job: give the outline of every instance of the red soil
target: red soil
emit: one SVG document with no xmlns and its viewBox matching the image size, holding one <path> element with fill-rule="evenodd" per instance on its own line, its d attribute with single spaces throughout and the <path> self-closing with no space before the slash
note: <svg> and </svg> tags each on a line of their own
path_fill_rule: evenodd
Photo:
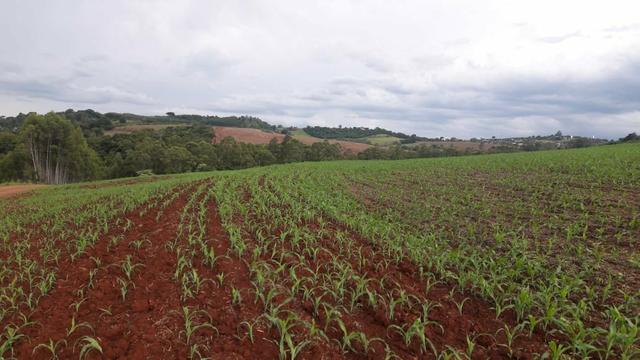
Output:
<svg viewBox="0 0 640 360">
<path fill-rule="evenodd" d="M 371 147 L 371 145 L 360 143 L 346 141 L 336 140 L 326 140 L 330 143 L 335 144 L 339 144 L 345 152 L 359 153 Z M 298 136 L 294 136 L 294 138 L 300 141 L 305 144 L 309 145 L 318 142 L 325 141 L 325 140 L 306 135 L 302 135 Z"/>
<path fill-rule="evenodd" d="M 138 125 L 133 125 L 119 126 L 114 128 L 110 130 L 104 131 L 105 135 L 128 134 L 146 130 L 160 130 L 171 127 L 177 127 L 186 126 L 186 124 L 142 124 Z"/>
<path fill-rule="evenodd" d="M 167 268 L 172 266 L 173 257 L 169 258 L 163 248 L 166 241 L 175 235 L 179 210 L 186 201 L 184 193 L 165 211 L 160 223 L 155 221 L 156 212 L 148 213 L 141 218 L 136 210 L 124 218 L 133 221 L 134 226 L 124 234 L 121 228 L 115 226 L 84 256 L 72 263 L 69 257 L 61 257 L 56 285 L 49 295 L 43 298 L 30 318 L 39 324 L 25 330 L 26 339 L 14 347 L 17 359 L 30 358 L 46 359 L 50 357 L 44 349 L 40 349 L 33 355 L 33 349 L 37 344 L 64 339 L 73 317 L 77 323 L 87 322 L 92 328 L 83 327 L 66 339 L 68 345 L 60 350 L 59 357 L 64 358 L 76 357 L 79 349 L 74 344 L 82 335 L 94 336 L 102 345 L 105 358 L 145 359 L 150 354 L 153 358 L 164 357 L 171 354 L 176 358 L 184 348 L 176 347 L 179 318 L 171 319 L 171 312 L 180 310 L 175 301 L 179 288 L 166 275 Z M 125 302 L 121 301 L 117 279 L 124 276 L 120 266 L 126 255 L 131 255 L 134 263 L 143 263 L 145 267 L 137 268 L 133 278 L 136 287 L 131 289 Z M 99 258 L 102 262 L 96 274 L 93 287 L 88 287 L 89 271 L 97 268 L 91 257 Z M 131 242 L 146 237 L 150 240 L 138 253 L 130 246 Z M 115 248 L 108 249 L 108 241 L 114 236 L 124 236 Z M 173 332 L 155 332 L 154 324 L 162 324 Z M 73 304 L 82 301 L 76 314 Z M 100 309 L 109 309 L 112 315 L 108 315 Z M 171 341 L 166 341 L 166 336 L 173 337 Z M 173 321 L 166 323 L 167 318 Z"/>
<path fill-rule="evenodd" d="M 274 138 L 278 140 L 278 142 L 282 142 L 285 137 L 283 134 L 272 132 L 267 132 L 259 129 L 247 128 L 221 127 L 214 127 L 214 134 L 213 143 L 218 143 L 226 137 L 232 137 L 239 142 L 255 144 L 267 144 Z M 351 152 L 356 154 L 365 150 L 371 146 L 367 144 L 358 143 L 346 141 L 331 140 L 327 140 L 330 143 L 334 144 L 339 144 L 344 152 Z M 325 140 L 306 135 L 295 135 L 294 138 L 305 144 L 310 145 L 317 142 L 321 142 Z"/>
<path fill-rule="evenodd" d="M 222 257 L 213 270 L 203 265 L 201 261 L 195 260 L 192 267 L 204 278 L 215 279 L 217 274 L 224 273 L 225 279 L 222 286 L 206 281 L 199 295 L 192 299 L 181 299 L 181 287 L 173 278 L 177 261 L 176 254 L 166 247 L 167 243 L 175 240 L 181 212 L 194 188 L 182 192 L 165 210 L 155 209 L 141 216 L 138 208 L 122 218 L 135 224 L 127 231 L 115 225 L 84 255 L 73 262 L 66 256 L 61 256 L 55 289 L 42 299 L 28 319 L 38 324 L 24 329 L 25 337 L 13 346 L 16 359 L 47 359 L 51 356 L 45 348 L 34 349 L 40 344 L 66 340 L 58 349 L 58 358 L 74 358 L 78 356 L 81 345 L 77 343 L 82 336 L 88 335 L 98 340 L 103 350 L 102 356 L 94 351 L 86 358 L 161 359 L 183 359 L 188 357 L 189 352 L 184 333 L 183 307 L 206 312 L 207 316 L 199 315 L 197 321 L 211 321 L 218 331 L 203 329 L 195 332 L 190 344 L 197 344 L 202 355 L 215 359 L 248 359 L 259 353 L 266 358 L 277 358 L 277 350 L 263 326 L 255 326 L 255 343 L 251 343 L 238 326 L 245 320 L 252 321 L 263 312 L 254 302 L 250 275 L 245 262 L 234 256 Z M 227 234 L 223 231 L 214 201 L 209 201 L 206 240 L 220 255 L 226 254 L 230 247 Z M 131 255 L 131 263 L 138 264 L 131 279 L 132 283 L 123 303 L 118 279 L 126 279 L 121 266 L 126 257 Z M 67 331 L 74 317 L 76 322 L 89 324 L 91 328 L 83 326 L 67 337 Z M 238 289 L 244 300 L 240 305 L 232 306 L 231 289 Z M 115 236 L 123 236 L 117 245 L 110 247 L 109 240 Z M 93 285 L 89 286 L 89 272 L 96 269 Z M 143 240 L 143 246 L 138 250 L 132 245 L 135 240 Z M 94 258 L 101 259 L 101 265 L 97 267 Z M 183 244 L 186 239 L 179 238 L 178 244 Z M 155 217 L 162 211 L 159 221 Z"/>
<path fill-rule="evenodd" d="M 255 301 L 251 275 L 246 261 L 232 252 L 229 239 L 220 222 L 215 202 L 208 199 L 205 241 L 219 255 L 225 255 L 212 268 L 204 265 L 198 252 L 191 263 L 203 279 L 216 279 L 217 274 L 226 274 L 222 286 L 212 281 L 205 282 L 201 292 L 195 298 L 181 299 L 181 288 L 173 277 L 177 263 L 176 253 L 165 245 L 174 241 L 178 247 L 187 245 L 185 236 L 176 237 L 180 216 L 195 186 L 186 189 L 164 210 L 157 208 L 142 215 L 137 209 L 123 217 L 135 224 L 126 231 L 120 226 L 113 226 L 88 253 L 71 262 L 68 256 L 61 256 L 56 286 L 49 295 L 43 298 L 29 318 L 38 324 L 25 329 L 25 337 L 14 345 L 15 358 L 47 359 L 51 356 L 42 348 L 33 350 L 39 344 L 66 339 L 67 343 L 59 348 L 58 356 L 65 359 L 78 357 L 80 345 L 75 343 L 85 334 L 96 338 L 104 350 L 102 356 L 95 351 L 86 358 L 167 359 L 183 359 L 189 356 L 189 348 L 185 339 L 182 310 L 185 306 L 200 311 L 197 322 L 209 321 L 218 330 L 202 329 L 193 334 L 190 345 L 197 345 L 202 355 L 214 359 L 274 359 L 278 357 L 275 328 L 269 329 L 260 322 L 254 328 L 255 342 L 250 341 L 240 323 L 257 319 L 263 312 L 261 303 Z M 319 245 L 321 249 L 316 259 L 304 254 L 308 267 L 319 269 L 319 273 L 329 274 L 333 257 L 350 264 L 357 275 L 375 279 L 385 279 L 386 290 L 373 283 L 371 288 L 380 293 L 405 291 L 423 301 L 428 300 L 441 305 L 432 310 L 429 318 L 443 325 L 443 333 L 436 327 L 428 327 L 427 336 L 441 352 L 448 345 L 461 350 L 466 347 L 466 336 L 478 336 L 474 358 L 508 359 L 504 336 L 497 330 L 507 324 L 514 325 L 513 315 L 507 312 L 499 320 L 486 302 L 469 294 L 450 294 L 451 286 L 439 283 L 426 292 L 427 284 L 410 261 L 390 262 L 379 247 L 329 218 Z M 389 319 L 387 306 L 379 305 L 374 308 L 360 300 L 354 311 L 341 313 L 347 329 L 362 331 L 370 339 L 377 337 L 384 339 L 393 351 L 403 358 L 431 358 L 419 352 L 415 341 L 407 347 L 398 335 L 388 329 L 390 325 L 410 324 L 419 315 L 419 308 L 398 307 L 395 319 Z M 333 322 L 328 323 L 323 314 L 314 315 L 312 306 L 299 295 L 283 308 L 295 312 L 305 321 L 315 321 L 321 329 L 327 325 L 329 342 L 316 342 L 306 347 L 300 355 L 300 359 L 383 359 L 385 349 L 377 342 L 368 354 L 342 353 L 336 340 L 341 339 L 341 332 Z M 513 358 L 530 359 L 532 351 L 540 353 L 545 349 L 544 334 L 536 332 L 532 338 L 522 336 L 515 340 Z M 289 270 L 294 271 L 301 277 L 306 276 L 303 267 L 293 267 L 300 262 L 289 240 L 273 245 L 282 247 L 286 268 L 281 285 L 287 286 Z M 125 279 L 121 265 L 128 256 L 140 266 L 135 269 L 125 301 L 121 298 L 118 278 Z M 338 233 L 344 233 L 369 261 L 363 265 L 345 252 L 335 240 Z M 67 331 L 73 318 L 79 323 L 88 323 L 91 327 L 82 327 L 66 338 Z M 239 290 L 243 300 L 239 305 L 232 305 L 231 289 Z M 321 231 L 320 224 L 314 222 L 300 224 L 313 232 Z M 469 297 L 460 315 L 454 302 Z M 123 236 L 116 246 L 109 246 L 109 240 L 115 236 Z M 97 269 L 92 286 L 88 286 L 89 271 Z M 144 242 L 139 250 L 132 246 L 137 239 Z M 257 239 L 249 239 L 249 254 Z M 496 339 L 479 334 L 497 334 Z M 196 203 L 203 201 L 204 194 L 200 194 Z M 98 267 L 93 258 L 102 259 Z M 386 269 L 378 266 L 388 261 Z M 276 229 L 274 235 L 279 236 L 281 229 Z M 296 329 L 301 335 L 307 329 Z M 323 296 L 316 288 L 314 295 Z"/>
<path fill-rule="evenodd" d="M 447 345 L 461 351 L 466 349 L 466 336 L 472 338 L 481 334 L 501 334 L 495 339 L 486 336 L 478 337 L 478 344 L 474 353 L 474 358 L 489 359 L 531 359 L 531 353 L 543 353 L 546 349 L 545 335 L 538 331 L 534 332 L 534 336 L 530 339 L 525 336 L 518 337 L 513 344 L 514 354 L 510 355 L 504 346 L 507 338 L 498 330 L 507 325 L 513 328 L 516 324 L 514 313 L 507 311 L 497 320 L 495 316 L 495 312 L 487 302 L 469 293 L 452 292 L 453 287 L 445 283 L 439 283 L 427 290 L 427 282 L 420 277 L 415 265 L 405 257 L 398 263 L 391 261 L 386 269 L 379 266 L 389 260 L 380 248 L 337 222 L 329 222 L 329 226 L 334 233 L 340 232 L 347 233 L 354 242 L 355 247 L 360 249 L 368 261 L 362 268 L 354 258 L 346 259 L 354 269 L 359 269 L 359 273 L 373 279 L 385 279 L 385 283 L 392 284 L 393 292 L 404 291 L 419 298 L 423 304 L 429 302 L 436 305 L 429 314 L 429 319 L 437 322 L 443 327 L 443 331 L 434 325 L 427 332 L 428 337 L 440 352 L 446 349 Z M 420 308 L 399 308 L 394 320 L 389 319 L 387 306 L 380 306 L 376 308 L 364 307 L 359 311 L 354 313 L 351 320 L 360 330 L 364 328 L 370 337 L 379 337 L 385 339 L 402 357 L 412 357 L 418 355 L 418 348 L 414 346 L 407 348 L 398 334 L 387 332 L 388 327 L 393 324 L 399 325 L 410 324 L 420 316 Z M 331 236 L 323 238 L 323 247 L 330 251 L 333 255 L 343 258 L 342 252 Z M 456 304 L 466 298 L 461 314 Z M 318 224 L 311 224 L 311 229 L 318 229 Z M 378 291 L 383 292 L 381 288 L 374 286 Z M 322 255 L 328 257 L 329 251 Z"/>
<path fill-rule="evenodd" d="M 278 133 L 264 131 L 259 129 L 249 128 L 219 127 L 214 127 L 214 134 L 213 143 L 218 143 L 226 137 L 231 137 L 239 142 L 255 144 L 268 144 L 275 137 L 280 143 L 285 137 L 285 135 Z"/>
<path fill-rule="evenodd" d="M 30 191 L 34 189 L 41 188 L 47 185 L 35 184 L 23 184 L 19 185 L 6 185 L 0 186 L 0 198 L 5 198 Z"/>
<path fill-rule="evenodd" d="M 508 325 L 512 330 L 516 324 L 513 312 L 506 311 L 496 320 L 495 312 L 487 302 L 469 293 L 452 292 L 453 286 L 440 282 L 429 290 L 425 279 L 421 277 L 415 264 L 404 258 L 399 262 L 391 261 L 378 246 L 329 218 L 323 229 L 317 222 L 300 224 L 316 234 L 326 233 L 320 241 L 318 254 L 316 260 L 304 253 L 305 265 L 299 268 L 300 260 L 297 256 L 286 255 L 283 261 L 287 266 L 281 278 L 281 285 L 285 287 L 290 285 L 289 271 L 294 268 L 298 278 L 308 278 L 310 274 L 307 269 L 312 269 L 322 276 L 331 276 L 331 265 L 334 259 L 350 264 L 357 276 L 378 280 L 385 279 L 384 289 L 375 281 L 368 288 L 382 294 L 393 293 L 395 298 L 402 291 L 414 296 L 421 301 L 414 307 L 397 307 L 395 319 L 389 319 L 389 306 L 380 302 L 374 308 L 361 299 L 353 311 L 341 311 L 341 318 L 349 331 L 361 331 L 370 339 L 379 338 L 384 340 L 395 353 L 404 359 L 432 358 L 430 348 L 425 355 L 420 351 L 415 338 L 408 347 L 399 335 L 389 329 L 390 325 L 409 325 L 421 315 L 421 304 L 430 302 L 436 305 L 429 313 L 429 320 L 435 321 L 443 327 L 442 332 L 438 326 L 427 327 L 427 336 L 439 351 L 444 351 L 449 346 L 464 352 L 467 345 L 467 336 L 477 343 L 473 355 L 473 359 L 531 359 L 533 353 L 542 354 L 547 349 L 545 335 L 537 330 L 532 337 L 520 336 L 513 341 L 511 355 L 506 346 L 506 337 L 501 329 Z M 310 302 L 299 296 L 284 307 L 295 312 L 304 320 L 317 323 L 320 328 L 328 327 L 327 334 L 333 341 L 325 347 L 320 346 L 321 352 L 339 353 L 335 347 L 336 341 L 342 337 L 342 332 L 334 321 L 329 322 L 322 312 L 316 315 Z M 340 247 L 336 241 L 337 233 L 344 233 L 352 242 L 351 249 L 360 249 L 367 261 L 364 265 L 359 264 L 358 259 Z M 344 354 L 340 357 L 382 359 L 386 357 L 383 345 L 375 342 L 367 356 L 351 353 Z M 279 254 L 296 254 L 291 241 L 283 241 L 267 251 Z M 455 304 L 467 298 L 461 314 Z M 337 306 L 337 304 L 327 295 L 322 301 Z M 316 298 L 325 295 L 316 287 L 313 293 Z M 276 229 L 273 235 L 278 238 L 284 229 Z M 354 283 L 346 282 L 349 291 L 355 287 Z M 251 198 L 250 193 L 245 193 L 245 202 Z M 250 221 L 263 221 L 255 216 Z M 387 268 L 378 266 L 388 262 Z M 269 255 L 264 255 L 264 260 L 269 261 Z M 239 223 L 248 220 L 238 218 Z M 310 353 L 305 349 L 303 356 Z M 310 287 L 317 286 L 311 282 Z"/>
</svg>

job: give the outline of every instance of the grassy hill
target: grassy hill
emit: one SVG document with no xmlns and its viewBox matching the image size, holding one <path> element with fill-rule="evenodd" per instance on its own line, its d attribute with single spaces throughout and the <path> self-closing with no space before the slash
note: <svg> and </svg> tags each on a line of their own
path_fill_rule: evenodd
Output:
<svg viewBox="0 0 640 360">
<path fill-rule="evenodd" d="M 0 253 L 2 257 L 0 291 L 0 357 L 31 358 L 74 358 L 81 350 L 90 357 L 151 358 L 252 358 L 259 353 L 264 359 L 324 356 L 328 358 L 417 358 L 425 356 L 464 358 L 553 357 L 634 359 L 640 352 L 640 242 L 640 144 L 625 144 L 584 149 L 394 161 L 339 161 L 278 165 L 250 169 L 124 179 L 41 188 L 20 196 L 0 200 Z"/>
</svg>

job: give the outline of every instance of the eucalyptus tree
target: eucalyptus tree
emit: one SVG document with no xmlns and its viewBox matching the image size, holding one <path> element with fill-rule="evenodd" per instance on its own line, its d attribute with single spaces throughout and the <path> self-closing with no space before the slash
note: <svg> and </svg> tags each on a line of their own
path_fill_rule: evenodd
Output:
<svg viewBox="0 0 640 360">
<path fill-rule="evenodd" d="M 67 182 L 95 178 L 99 168 L 97 155 L 88 145 L 80 129 L 69 121 L 56 113 L 51 112 L 44 115 L 39 115 L 35 113 L 30 113 L 25 120 L 20 131 L 20 136 L 29 154 L 37 181 L 52 184 L 62 184 Z"/>
</svg>

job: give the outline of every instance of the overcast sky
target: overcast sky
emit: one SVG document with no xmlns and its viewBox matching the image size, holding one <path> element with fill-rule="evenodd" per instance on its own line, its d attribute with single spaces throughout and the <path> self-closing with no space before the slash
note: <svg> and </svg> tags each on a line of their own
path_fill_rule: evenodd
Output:
<svg viewBox="0 0 640 360">
<path fill-rule="evenodd" d="M 282 125 L 377 126 L 425 136 L 485 137 L 548 134 L 557 131 L 582 135 L 615 138 L 640 130 L 640 1 L 633 0 L 437 1 L 346 1 L 276 1 L 130 1 L 61 1 L 1 0 L 0 7 L 0 115 L 14 115 L 19 112 L 75 109 L 160 114 L 167 112 L 209 114 L 249 114 Z"/>
</svg>

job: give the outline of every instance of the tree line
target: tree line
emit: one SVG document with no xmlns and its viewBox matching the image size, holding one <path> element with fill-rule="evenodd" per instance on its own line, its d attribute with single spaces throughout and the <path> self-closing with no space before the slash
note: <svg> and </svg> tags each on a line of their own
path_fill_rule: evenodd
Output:
<svg viewBox="0 0 640 360">
<path fill-rule="evenodd" d="M 135 176 L 143 174 L 166 174 L 198 171 L 227 170 L 305 161 L 321 161 L 351 159 L 400 159 L 469 154 L 454 149 L 423 145 L 407 148 L 398 146 L 387 148 L 372 147 L 358 154 L 343 151 L 339 145 L 325 141 L 307 145 L 287 135 L 281 142 L 276 139 L 265 145 L 240 143 L 229 136 L 216 144 L 212 143 L 213 127 L 202 124 L 166 128 L 159 130 L 147 130 L 126 134 L 104 135 L 103 131 L 113 127 L 112 121 L 118 119 L 108 114 L 103 115 L 90 111 L 58 113 L 51 112 L 43 115 L 31 113 L 21 117 L 18 128 L 0 130 L 0 181 L 28 181 L 55 184 L 98 179 L 106 179 Z"/>
<path fill-rule="evenodd" d="M 354 157 L 342 152 L 339 145 L 322 142 L 306 145 L 288 136 L 281 143 L 274 139 L 268 145 L 240 144 L 230 137 L 224 139 L 218 144 L 212 144 L 213 128 L 207 125 L 195 125 L 165 128 L 161 130 L 147 130 L 128 134 L 104 135 L 97 132 L 95 127 L 82 128 L 79 121 L 71 121 L 61 114 L 51 112 L 44 115 L 30 113 L 22 119 L 20 129 L 0 131 L 0 181 L 29 181 L 56 184 L 87 180 L 126 177 L 152 173 L 157 174 L 236 169 L 290 162 L 334 160 Z"/>
<path fill-rule="evenodd" d="M 303 129 L 308 135 L 323 139 L 357 139 L 377 135 L 387 135 L 400 138 L 401 139 L 413 139 L 415 143 L 418 140 L 425 141 L 430 139 L 418 137 L 414 134 L 410 136 L 403 133 L 394 132 L 389 130 L 378 127 L 374 128 L 374 129 L 362 127 L 344 127 L 340 126 L 336 128 L 332 127 L 308 126 Z"/>
<path fill-rule="evenodd" d="M 412 146 L 371 147 L 358 154 L 343 151 L 339 145 L 325 141 L 307 145 L 287 135 L 281 143 L 274 138 L 270 143 L 263 145 L 240 143 L 229 136 L 216 144 L 212 144 L 213 130 L 206 120 L 185 126 L 170 127 L 159 130 L 146 130 L 129 134 L 104 135 L 104 131 L 111 129 L 122 114 L 113 113 L 101 114 L 91 110 L 77 111 L 70 110 L 62 113 L 51 112 L 44 115 L 34 113 L 22 114 L 17 117 L 0 119 L 0 182 L 13 181 L 27 181 L 57 184 L 89 180 L 127 177 L 145 174 L 164 174 L 199 171 L 227 170 L 305 161 L 320 161 L 354 159 L 370 160 L 379 159 L 389 160 L 466 155 L 493 152 L 529 151 L 540 150 L 535 142 L 530 146 L 498 146 L 488 149 L 462 150 L 436 144 L 419 144 Z M 243 121 L 243 125 L 251 125 L 256 118 L 240 117 L 237 121 Z M 619 141 L 637 141 L 639 136 L 633 133 Z M 569 147 L 579 147 L 593 145 L 579 143 Z M 169 117 L 180 117 L 173 114 Z"/>
<path fill-rule="evenodd" d="M 214 126 L 227 126 L 245 128 L 255 128 L 265 130 L 275 130 L 279 127 L 270 124 L 256 117 L 250 116 L 228 116 L 222 117 L 214 115 L 201 115 L 181 114 L 177 115 L 172 112 L 168 112 L 164 115 L 155 115 L 151 116 L 122 113 L 109 112 L 103 114 L 91 109 L 79 110 L 69 109 L 63 112 L 57 112 L 57 114 L 64 117 L 80 127 L 84 134 L 88 137 L 98 135 L 102 135 L 105 131 L 113 129 L 116 124 L 194 124 Z M 8 117 L 0 116 L 0 131 L 17 131 L 25 120 L 29 114 L 20 113 L 16 116 Z"/>
<path fill-rule="evenodd" d="M 54 113 L 39 115 L 33 113 L 25 118 L 18 133 L 7 131 L 0 131 L 0 181 L 33 181 L 54 184 L 59 184 L 96 178 L 99 171 L 100 162 L 95 152 L 89 146 L 80 128 L 74 125 L 68 120 Z"/>
</svg>

